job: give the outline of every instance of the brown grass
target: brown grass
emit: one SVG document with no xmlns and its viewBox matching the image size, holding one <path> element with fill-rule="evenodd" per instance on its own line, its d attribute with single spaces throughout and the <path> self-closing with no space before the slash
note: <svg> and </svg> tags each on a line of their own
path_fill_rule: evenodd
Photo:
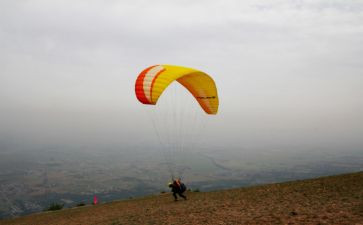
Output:
<svg viewBox="0 0 363 225">
<path fill-rule="evenodd" d="M 15 219 L 0 221 L 0 225 L 11 224 L 41 225 L 55 224 L 59 225 L 86 224 L 126 225 L 139 224 L 221 224 L 343 224 L 363 224 L 363 172 L 358 173 L 308 180 L 266 185 L 253 187 L 203 193 L 187 193 L 190 200 L 174 202 L 170 194 L 163 194 L 159 196 L 151 196 L 140 199 L 121 201 L 104 204 L 44 213 L 35 214 Z"/>
</svg>

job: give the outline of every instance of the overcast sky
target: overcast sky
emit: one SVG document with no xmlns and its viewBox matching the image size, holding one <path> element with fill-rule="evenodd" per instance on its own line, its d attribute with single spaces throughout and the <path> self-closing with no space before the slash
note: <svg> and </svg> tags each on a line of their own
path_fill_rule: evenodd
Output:
<svg viewBox="0 0 363 225">
<path fill-rule="evenodd" d="M 139 72 L 148 66 L 156 64 L 175 64 L 199 69 L 213 76 L 218 87 L 220 102 L 219 114 L 209 123 L 205 135 L 211 147 L 229 146 L 237 148 L 257 148 L 264 150 L 271 148 L 309 148 L 342 150 L 363 148 L 363 1 L 344 0 L 278 1 L 239 1 L 213 0 L 145 1 L 137 0 L 111 1 L 49 1 L 1 0 L 0 8 L 0 147 L 9 148 L 15 143 L 33 144 L 39 146 L 52 144 L 67 148 L 67 144 L 85 146 L 97 144 L 100 148 L 109 144 L 116 146 L 132 146 L 150 142 L 151 125 L 134 93 L 134 83 Z"/>
</svg>

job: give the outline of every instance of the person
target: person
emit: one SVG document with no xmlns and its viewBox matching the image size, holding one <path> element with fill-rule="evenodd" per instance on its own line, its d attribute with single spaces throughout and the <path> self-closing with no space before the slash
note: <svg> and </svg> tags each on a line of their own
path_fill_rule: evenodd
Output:
<svg viewBox="0 0 363 225">
<path fill-rule="evenodd" d="M 187 198 L 183 193 L 185 192 L 186 188 L 184 184 L 179 180 L 181 179 L 176 179 L 178 180 L 174 180 L 168 184 L 169 188 L 171 188 L 171 192 L 173 193 L 174 199 L 176 201 L 178 201 L 177 194 L 185 200 L 187 200 Z"/>
</svg>

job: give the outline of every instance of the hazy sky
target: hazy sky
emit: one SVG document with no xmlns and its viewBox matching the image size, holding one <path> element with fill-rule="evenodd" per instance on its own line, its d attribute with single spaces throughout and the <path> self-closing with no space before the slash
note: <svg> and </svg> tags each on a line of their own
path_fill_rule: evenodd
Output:
<svg viewBox="0 0 363 225">
<path fill-rule="evenodd" d="M 66 144 L 82 146 L 96 145 L 101 147 L 142 145 L 150 140 L 151 124 L 134 95 L 134 82 L 140 71 L 149 65 L 166 64 L 182 65 L 202 70 L 213 76 L 217 84 L 220 98 L 220 112 L 208 125 L 206 136 L 211 147 L 229 146 L 239 148 L 292 148 L 320 148 L 340 150 L 363 148 L 363 1 L 346 0 L 276 1 L 202 0 L 159 1 L 134 0 L 114 1 L 49 1 L 1 0 L 0 5 L 0 148 L 11 148 L 13 143 L 33 144 L 39 146 L 51 144 L 67 148 Z"/>
</svg>

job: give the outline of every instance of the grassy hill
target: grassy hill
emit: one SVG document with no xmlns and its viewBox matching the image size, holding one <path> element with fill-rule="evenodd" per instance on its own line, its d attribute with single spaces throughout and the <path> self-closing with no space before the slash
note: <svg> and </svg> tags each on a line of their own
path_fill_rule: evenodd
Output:
<svg viewBox="0 0 363 225">
<path fill-rule="evenodd" d="M 363 224 L 363 172 L 357 173 L 275 184 L 203 193 L 199 192 L 187 193 L 189 200 L 174 202 L 170 193 L 137 199 L 120 201 L 92 206 L 88 206 L 58 211 L 35 214 L 19 218 L 0 221 L 0 225 L 11 224 L 41 225 L 50 224 L 64 225 L 79 224 L 104 224 L 108 225 L 133 224 L 234 224 L 355 224 Z"/>
</svg>

